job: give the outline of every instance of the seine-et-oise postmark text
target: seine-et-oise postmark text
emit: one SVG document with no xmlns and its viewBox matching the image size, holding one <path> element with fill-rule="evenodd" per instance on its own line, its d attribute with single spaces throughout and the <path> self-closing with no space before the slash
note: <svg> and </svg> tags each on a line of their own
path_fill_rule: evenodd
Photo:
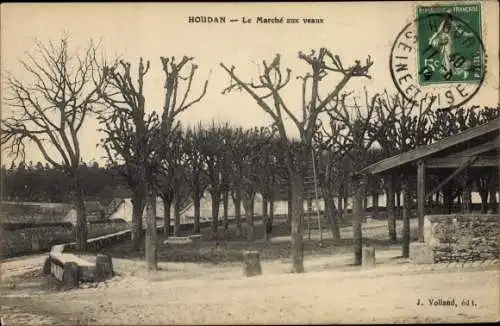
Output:
<svg viewBox="0 0 500 326">
<path fill-rule="evenodd" d="M 392 47 L 390 58 L 390 72 L 395 85 L 403 96 L 409 101 L 431 107 L 435 109 L 447 109 L 461 106 L 471 99 L 479 90 L 484 80 L 486 71 L 485 64 L 485 50 L 482 37 L 481 3 L 465 4 L 460 3 L 451 5 L 417 6 L 417 18 L 399 33 Z"/>
</svg>

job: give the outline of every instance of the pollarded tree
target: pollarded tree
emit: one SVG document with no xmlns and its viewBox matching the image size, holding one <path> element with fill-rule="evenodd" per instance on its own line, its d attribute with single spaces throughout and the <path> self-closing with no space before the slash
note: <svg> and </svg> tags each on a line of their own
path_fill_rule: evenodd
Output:
<svg viewBox="0 0 500 326">
<path fill-rule="evenodd" d="M 189 179 L 191 199 L 192 199 L 194 208 L 194 234 L 200 234 L 200 212 L 201 210 L 200 203 L 207 185 L 204 169 L 205 168 L 202 154 L 200 150 L 201 142 L 202 138 L 198 135 L 202 132 L 202 127 L 200 123 L 196 128 L 191 129 L 187 129 L 184 140 L 184 152 L 187 158 L 187 164 L 189 168 Z"/>
<path fill-rule="evenodd" d="M 384 156 L 390 156 L 399 154 L 429 143 L 432 141 L 432 132 L 429 126 L 431 111 L 431 106 L 423 104 L 425 102 L 418 103 L 407 101 L 401 95 L 389 96 L 386 91 L 382 96 L 374 97 L 377 118 L 376 122 L 371 125 L 370 132 L 371 137 L 375 139 L 380 146 Z M 409 257 L 410 230 L 409 225 L 410 205 L 411 196 L 408 181 L 408 176 L 406 172 L 399 175 L 391 173 L 384 177 L 384 183 L 386 190 L 388 213 L 388 223 L 389 235 L 391 240 L 396 240 L 395 221 L 394 196 L 396 184 L 400 184 L 403 191 L 403 205 L 406 209 L 403 212 L 403 257 Z"/>
<path fill-rule="evenodd" d="M 159 126 L 159 120 L 156 112 L 146 113 L 146 100 L 143 93 L 144 79 L 150 68 L 149 60 L 146 64 L 141 58 L 139 63 L 137 76 L 138 80 L 137 86 L 133 84 L 132 77 L 131 64 L 122 61 L 110 67 L 103 67 L 103 74 L 106 79 L 106 87 L 101 94 L 107 108 L 100 113 L 99 120 L 105 135 L 101 142 L 106 152 L 109 163 L 125 178 L 132 194 L 133 215 L 132 220 L 132 250 L 139 251 L 143 225 L 143 212 L 146 205 L 150 188 L 147 172 L 151 172 L 152 162 L 148 161 L 154 149 L 154 138 Z"/>
<path fill-rule="evenodd" d="M 222 134 L 224 147 L 223 145 L 222 175 L 221 173 L 222 194 L 223 210 L 223 215 L 224 229 L 227 230 L 229 226 L 229 222 L 228 213 L 230 192 L 231 170 L 231 162 L 233 153 L 232 150 L 232 140 L 234 136 L 234 128 L 226 128 Z"/>
<path fill-rule="evenodd" d="M 473 107 L 461 108 L 453 110 L 435 112 L 432 116 L 432 130 L 433 140 L 438 140 L 480 125 L 499 118 L 500 116 L 500 107 L 487 107 L 471 106 Z M 469 169 L 465 169 L 463 173 L 456 178 L 458 182 L 456 187 L 451 181 L 445 188 L 444 197 L 445 207 L 448 207 L 456 197 L 462 194 L 463 198 L 463 207 L 464 211 L 472 211 L 471 199 L 472 184 L 474 180 L 477 188 L 481 197 L 482 211 L 487 211 L 488 201 L 488 193 L 493 210 L 497 211 L 496 196 L 496 185 L 498 182 L 496 175 L 497 171 L 494 169 L 487 169 L 492 173 L 474 173 Z"/>
<path fill-rule="evenodd" d="M 314 143 L 315 166 L 317 173 L 317 178 L 319 186 L 321 190 L 324 201 L 325 207 L 324 209 L 326 217 L 329 223 L 333 241 L 338 241 L 341 239 L 339 226 L 340 222 L 340 212 L 334 202 L 334 194 L 340 192 L 339 181 L 342 167 L 342 157 L 337 158 L 337 154 L 342 153 L 334 151 L 331 147 L 331 140 L 324 137 L 320 131 L 318 133 Z"/>
<path fill-rule="evenodd" d="M 198 144 L 199 151 L 203 159 L 204 167 L 203 171 L 205 175 L 208 184 L 207 189 L 211 196 L 212 208 L 212 221 L 211 225 L 212 235 L 215 239 L 218 239 L 219 210 L 222 194 L 224 189 L 223 174 L 229 171 L 224 171 L 226 164 L 227 146 L 229 146 L 226 135 L 231 129 L 228 123 L 217 123 L 214 120 L 210 125 L 199 131 L 197 137 L 199 137 Z"/>
<path fill-rule="evenodd" d="M 266 143 L 262 145 L 262 147 L 260 151 L 262 156 L 261 160 L 259 176 L 259 191 L 262 196 L 262 212 L 263 222 L 266 226 L 266 230 L 265 234 L 267 239 L 268 233 L 271 233 L 274 221 L 274 205 L 280 178 L 279 176 L 280 172 L 280 140 L 276 137 L 269 137 L 263 129 L 262 131 L 264 139 L 268 139 Z"/>
<path fill-rule="evenodd" d="M 231 197 L 232 197 L 235 209 L 235 213 L 236 233 L 238 237 L 242 235 L 241 211 L 243 196 L 243 191 L 242 176 L 244 172 L 243 167 L 243 156 L 245 148 L 244 147 L 246 140 L 246 135 L 247 131 L 244 131 L 241 127 L 235 129 L 231 145 L 232 150 L 230 174 L 229 182 L 230 182 Z"/>
<path fill-rule="evenodd" d="M 272 136 L 269 130 L 257 127 L 249 130 L 236 129 L 233 135 L 233 149 L 232 164 L 233 170 L 232 187 L 242 201 L 245 211 L 247 230 L 247 239 L 253 241 L 255 236 L 254 227 L 254 207 L 255 197 L 258 190 L 263 169 L 265 168 L 265 163 L 262 158 Z M 240 221 L 236 220 L 237 228 L 241 234 L 241 226 Z"/>
<path fill-rule="evenodd" d="M 377 137 L 371 133 L 371 126 L 376 119 L 376 110 L 379 96 L 378 94 L 370 99 L 365 89 L 365 107 L 363 110 L 356 100 L 350 108 L 346 103 L 347 94 L 343 94 L 338 102 L 333 105 L 328 113 L 330 118 L 330 131 L 323 134 L 329 138 L 332 145 L 332 151 L 338 153 L 339 159 L 346 158 L 348 159 L 351 171 L 351 184 L 353 199 L 352 220 L 353 228 L 354 260 L 354 264 L 359 265 L 362 260 L 362 244 L 363 244 L 361 227 L 363 215 L 363 201 L 365 197 L 365 191 L 367 183 L 367 177 L 360 171 L 365 167 L 369 157 L 371 148 Z M 389 122 L 382 121 L 383 126 Z"/>
<path fill-rule="evenodd" d="M 165 142 L 162 148 L 164 152 L 159 158 L 160 163 L 158 172 L 155 178 L 158 195 L 163 200 L 164 214 L 163 218 L 164 220 L 164 233 L 168 238 L 170 230 L 171 212 L 171 207 L 176 197 L 176 188 L 178 188 L 179 178 L 178 167 L 183 155 L 183 143 L 184 141 L 182 129 L 178 128 L 166 136 Z"/>
<path fill-rule="evenodd" d="M 80 165 L 82 158 L 80 143 L 80 133 L 87 117 L 91 114 L 100 94 L 99 90 L 103 84 L 103 79 L 94 74 L 98 62 L 96 58 L 98 47 L 91 42 L 83 53 L 71 53 L 68 43 L 68 37 L 64 36 L 58 43 L 49 42 L 47 46 L 40 42 L 36 42 L 36 53 L 28 54 L 28 59 L 19 62 L 25 73 L 22 80 L 12 76 L 7 76 L 6 85 L 5 104 L 13 109 L 12 116 L 3 118 L 1 122 L 1 147 L 9 146 L 8 151 L 15 155 L 15 159 L 20 158 L 24 161 L 25 146 L 29 143 L 33 143 L 48 163 L 64 172 L 72 181 L 74 195 L 73 199 L 77 212 L 76 241 L 79 250 L 86 250 L 87 226 L 84 203 L 81 187 Z"/>
<path fill-rule="evenodd" d="M 155 177 L 160 168 L 162 157 L 167 152 L 164 147 L 171 142 L 169 138 L 178 126 L 177 119 L 179 115 L 201 100 L 206 93 L 208 80 L 204 84 L 199 95 L 190 100 L 191 89 L 198 66 L 191 63 L 194 58 L 184 56 L 178 63 L 174 57 L 169 58 L 161 57 L 160 59 L 165 76 L 165 96 L 161 120 L 155 112 L 146 113 L 146 101 L 143 93 L 144 77 L 149 69 L 149 60 L 145 65 L 141 57 L 139 65 L 137 86 L 132 82 L 131 65 L 122 61 L 111 67 L 103 67 L 103 74 L 107 79 L 107 87 L 103 94 L 108 110 L 102 114 L 100 120 L 105 126 L 104 131 L 107 135 L 103 140 L 109 159 L 114 161 L 116 156 L 125 163 L 123 172 L 132 188 L 134 203 L 134 221 L 133 231 L 134 249 L 138 248 L 140 235 L 142 230 L 142 211 L 147 203 L 148 215 L 146 230 L 146 259 L 149 269 L 153 270 L 157 269 L 156 244 L 156 202 L 157 190 Z"/>
<path fill-rule="evenodd" d="M 189 170 L 187 162 L 187 156 L 184 147 L 184 131 L 179 127 L 170 134 L 170 145 L 164 155 L 162 155 L 162 160 L 165 164 L 163 167 L 170 176 L 168 188 L 172 190 L 174 209 L 174 236 L 180 236 L 180 216 L 181 210 L 186 203 L 186 199 L 189 198 L 189 193 L 190 189 L 189 184 Z M 170 225 L 170 220 L 168 220 L 168 225 Z"/>
<path fill-rule="evenodd" d="M 286 152 L 286 164 L 289 179 L 292 185 L 292 260 L 293 272 L 300 273 L 304 272 L 303 259 L 303 243 L 302 234 L 304 181 L 310 161 L 313 137 L 318 129 L 318 119 L 321 113 L 326 112 L 328 104 L 336 101 L 342 90 L 352 78 L 361 77 L 369 77 L 368 72 L 373 63 L 369 57 L 364 65 L 358 60 L 352 65 L 345 67 L 338 55 L 333 55 L 328 49 L 322 48 L 317 52 L 313 50 L 308 55 L 299 51 L 298 58 L 307 65 L 310 70 L 306 75 L 297 77 L 302 79 L 302 101 L 297 105 L 302 113 L 302 117 L 298 118 L 292 107 L 287 104 L 281 92 L 289 83 L 293 72 L 289 69 L 283 70 L 280 64 L 280 54 L 276 55 L 270 63 L 263 61 L 262 66 L 262 72 L 257 78 L 257 82 L 245 81 L 237 75 L 234 66 L 228 66 L 221 62 L 221 67 L 227 72 L 231 80 L 230 85 L 224 89 L 223 94 L 236 90 L 243 90 L 253 98 L 258 106 L 273 119 L 275 127 L 284 145 L 288 142 L 289 136 L 284 123 L 285 118 L 290 118 L 293 122 L 299 135 L 299 152 Z M 332 73 L 339 73 L 342 78 L 332 87 L 328 87 L 326 94 L 321 94 L 322 85 L 330 82 L 327 77 Z"/>
</svg>

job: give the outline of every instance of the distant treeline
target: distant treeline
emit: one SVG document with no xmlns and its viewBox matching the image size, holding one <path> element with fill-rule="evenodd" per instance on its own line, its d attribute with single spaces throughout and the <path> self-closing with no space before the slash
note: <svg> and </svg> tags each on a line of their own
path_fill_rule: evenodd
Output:
<svg viewBox="0 0 500 326">
<path fill-rule="evenodd" d="M 13 164 L 8 168 L 4 166 L 1 167 L 1 174 L 2 190 L 1 192 L 2 200 L 15 201 L 44 202 L 71 203 L 74 191 L 71 187 L 71 182 L 64 172 L 47 164 L 37 163 L 30 162 L 26 164 L 21 162 L 17 166 Z M 86 200 L 98 200 L 103 204 L 107 204 L 115 197 L 127 197 L 128 195 L 126 184 L 121 178 L 116 177 L 111 169 L 100 166 L 96 162 L 88 164 L 82 164 L 81 169 L 81 183 L 83 192 Z"/>
</svg>

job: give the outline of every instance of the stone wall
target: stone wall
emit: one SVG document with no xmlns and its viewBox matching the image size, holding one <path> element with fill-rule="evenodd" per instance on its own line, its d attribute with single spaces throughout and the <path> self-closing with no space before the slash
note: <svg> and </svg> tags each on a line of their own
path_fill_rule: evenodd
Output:
<svg viewBox="0 0 500 326">
<path fill-rule="evenodd" d="M 0 228 L 0 257 L 10 257 L 22 254 L 45 251 L 49 251 L 53 245 L 75 241 L 75 228 L 71 226 L 67 227 L 61 226 L 43 226 L 39 227 L 33 227 L 14 230 L 7 230 Z M 117 222 L 119 223 L 109 222 L 111 223 L 88 224 L 88 238 L 93 238 L 122 231 L 131 228 L 127 223 Z"/>
<path fill-rule="evenodd" d="M 498 259 L 499 255 L 500 225 L 500 215 L 462 214 L 453 214 L 451 215 L 431 215 L 425 216 L 424 229 L 424 244 L 428 251 L 432 256 L 432 261 L 437 262 L 456 262 L 473 261 L 493 259 Z"/>
<path fill-rule="evenodd" d="M 26 228 L 14 230 L 8 230 L 0 229 L 0 253 L 2 257 L 9 257 L 21 254 L 25 254 L 33 252 L 48 251 L 50 250 L 52 245 L 66 242 L 70 239 L 72 239 L 74 234 L 73 227 L 53 226 L 44 227 Z"/>
</svg>

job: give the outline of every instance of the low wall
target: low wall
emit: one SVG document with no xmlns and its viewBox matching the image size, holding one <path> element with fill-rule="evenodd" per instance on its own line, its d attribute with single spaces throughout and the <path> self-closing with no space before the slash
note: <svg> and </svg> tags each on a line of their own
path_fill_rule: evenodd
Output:
<svg viewBox="0 0 500 326">
<path fill-rule="evenodd" d="M 500 215 L 472 214 L 454 214 L 450 215 L 429 215 L 424 217 L 424 243 L 420 245 L 421 250 L 432 256 L 426 258 L 427 262 L 463 262 L 494 259 L 498 259 L 499 255 L 500 225 Z M 419 250 L 416 245 L 414 250 Z"/>
<path fill-rule="evenodd" d="M 87 224 L 88 232 L 88 238 L 92 238 L 99 237 L 105 235 L 119 232 L 130 228 L 130 225 L 121 221 L 114 222 L 110 222 L 104 223 L 91 223 Z"/>
<path fill-rule="evenodd" d="M 41 226 L 11 230 L 0 228 L 0 255 L 5 258 L 23 254 L 45 251 L 50 251 L 53 245 L 71 242 L 75 240 L 75 228 L 71 226 Z M 101 223 L 97 224 L 87 223 L 88 231 L 88 238 L 94 238 L 109 234 L 116 233 L 124 230 L 129 229 L 129 225 L 125 223 Z"/>
<path fill-rule="evenodd" d="M 49 251 L 53 245 L 66 242 L 74 238 L 74 234 L 73 227 L 53 226 L 47 227 L 42 227 L 28 228 L 13 230 L 0 229 L 0 252 L 3 257 L 10 257 L 21 254 L 43 251 Z"/>
</svg>

